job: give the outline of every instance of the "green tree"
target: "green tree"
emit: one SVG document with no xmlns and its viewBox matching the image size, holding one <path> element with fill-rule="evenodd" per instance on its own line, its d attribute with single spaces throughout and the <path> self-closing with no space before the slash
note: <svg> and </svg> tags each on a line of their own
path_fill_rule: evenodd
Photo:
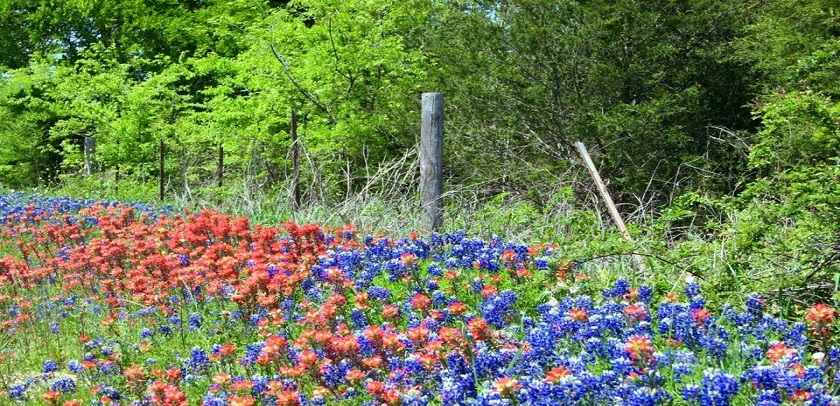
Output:
<svg viewBox="0 0 840 406">
<path fill-rule="evenodd" d="M 481 178 L 482 173 L 493 173 L 504 187 L 526 187 L 535 181 L 552 181 L 552 173 L 565 173 L 570 159 L 577 160 L 573 141 L 586 142 L 617 195 L 625 204 L 652 201 L 662 204 L 681 191 L 702 188 L 716 194 L 736 191 L 746 158 L 738 135 L 753 128 L 747 103 L 751 100 L 747 67 L 729 56 L 730 44 L 749 17 L 739 1 L 567 2 L 510 0 L 463 7 L 463 3 L 454 4 L 433 46 L 433 53 L 448 72 L 441 80 L 451 99 L 459 132 L 453 135 L 453 148 L 468 144 L 459 158 L 464 162 L 462 176 Z M 492 162 L 525 162 L 513 177 L 504 173 L 510 166 L 494 169 Z"/>
</svg>

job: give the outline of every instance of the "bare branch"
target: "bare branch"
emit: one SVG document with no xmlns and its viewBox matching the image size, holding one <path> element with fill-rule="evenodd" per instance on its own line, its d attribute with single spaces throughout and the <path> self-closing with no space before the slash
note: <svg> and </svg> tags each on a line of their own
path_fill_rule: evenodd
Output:
<svg viewBox="0 0 840 406">
<path fill-rule="evenodd" d="M 294 78 L 287 62 L 279 52 L 275 46 L 273 38 L 269 46 L 275 57 L 280 63 L 286 76 L 298 90 L 318 107 L 327 113 L 330 119 L 331 124 L 336 124 L 337 120 L 329 108 L 318 99 L 318 97 L 307 90 Z"/>
</svg>

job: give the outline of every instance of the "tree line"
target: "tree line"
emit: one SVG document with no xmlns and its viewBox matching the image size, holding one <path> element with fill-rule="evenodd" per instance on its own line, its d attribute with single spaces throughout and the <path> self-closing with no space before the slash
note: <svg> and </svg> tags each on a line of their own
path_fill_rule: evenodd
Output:
<svg viewBox="0 0 840 406">
<path fill-rule="evenodd" d="M 840 11 L 832 0 L 653 0 L 649 1 L 481 0 L 215 0 L 159 1 L 128 0 L 68 1 L 9 0 L 0 5 L 0 185 L 16 188 L 72 182 L 82 176 L 84 137 L 96 139 L 95 162 L 103 172 L 119 172 L 123 182 L 155 183 L 159 140 L 171 150 L 165 165 L 186 178 L 170 187 L 214 179 L 219 147 L 224 148 L 226 179 L 255 177 L 268 189 L 283 184 L 290 167 L 290 109 L 297 109 L 307 161 L 301 175 L 333 194 L 366 186 L 372 166 L 401 157 L 416 145 L 419 132 L 419 94 L 429 90 L 447 95 L 445 172 L 450 184 L 472 187 L 485 197 L 508 191 L 540 203 L 550 198 L 547 192 L 577 166 L 573 142 L 585 142 L 622 207 L 646 206 L 662 208 L 677 202 L 748 197 L 784 204 L 790 198 L 820 214 L 836 200 L 840 146 L 837 97 L 840 90 Z"/>
</svg>

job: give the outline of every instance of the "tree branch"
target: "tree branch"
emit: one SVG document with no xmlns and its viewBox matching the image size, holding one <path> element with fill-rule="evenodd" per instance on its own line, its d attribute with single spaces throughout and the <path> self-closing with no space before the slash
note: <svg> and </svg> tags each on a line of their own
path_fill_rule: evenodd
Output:
<svg viewBox="0 0 840 406">
<path fill-rule="evenodd" d="M 334 125 L 337 123 L 337 119 L 328 107 L 319 100 L 316 95 L 313 94 L 304 88 L 293 76 L 287 62 L 279 52 L 275 46 L 273 39 L 269 45 L 275 57 L 280 63 L 283 68 L 284 73 L 287 77 L 298 90 L 318 107 L 328 114 L 331 124 Z"/>
</svg>

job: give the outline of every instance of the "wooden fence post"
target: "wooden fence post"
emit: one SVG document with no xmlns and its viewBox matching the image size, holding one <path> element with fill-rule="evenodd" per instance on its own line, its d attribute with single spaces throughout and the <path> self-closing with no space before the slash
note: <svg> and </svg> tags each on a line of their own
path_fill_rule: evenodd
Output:
<svg viewBox="0 0 840 406">
<path fill-rule="evenodd" d="M 115 164 L 116 173 L 115 174 L 115 182 L 117 189 L 120 179 L 120 170 L 119 159 Z M 120 142 L 119 139 L 116 139 L 116 144 L 118 152 L 119 150 L 119 146 Z"/>
<path fill-rule="evenodd" d="M 442 226 L 443 206 L 442 196 L 443 188 L 442 170 L 443 156 L 444 95 L 440 93 L 423 93 L 421 99 L 422 103 L 420 153 L 419 151 L 420 172 L 421 222 L 423 232 L 428 234 L 438 230 Z"/>
<path fill-rule="evenodd" d="M 94 173 L 93 162 L 93 155 L 95 148 L 95 141 L 93 137 L 89 137 L 85 136 L 84 139 L 84 159 L 85 173 L 85 177 L 89 177 Z"/>
<path fill-rule="evenodd" d="M 293 187 L 293 201 L 295 209 L 299 209 L 301 205 L 300 176 L 300 145 L 297 134 L 297 116 L 296 109 L 292 107 L 291 111 L 290 138 L 291 136 L 293 169 L 292 175 Z"/>
<path fill-rule="evenodd" d="M 218 157 L 217 172 L 217 180 L 218 186 L 220 189 L 223 185 L 223 179 L 224 157 L 224 153 L 223 144 L 219 143 Z"/>
<path fill-rule="evenodd" d="M 164 179 L 164 175 L 165 167 L 164 169 L 165 155 L 165 148 L 164 139 L 160 137 L 160 148 L 159 171 L 159 201 L 163 202 L 164 198 L 164 186 L 165 188 Z"/>
</svg>

